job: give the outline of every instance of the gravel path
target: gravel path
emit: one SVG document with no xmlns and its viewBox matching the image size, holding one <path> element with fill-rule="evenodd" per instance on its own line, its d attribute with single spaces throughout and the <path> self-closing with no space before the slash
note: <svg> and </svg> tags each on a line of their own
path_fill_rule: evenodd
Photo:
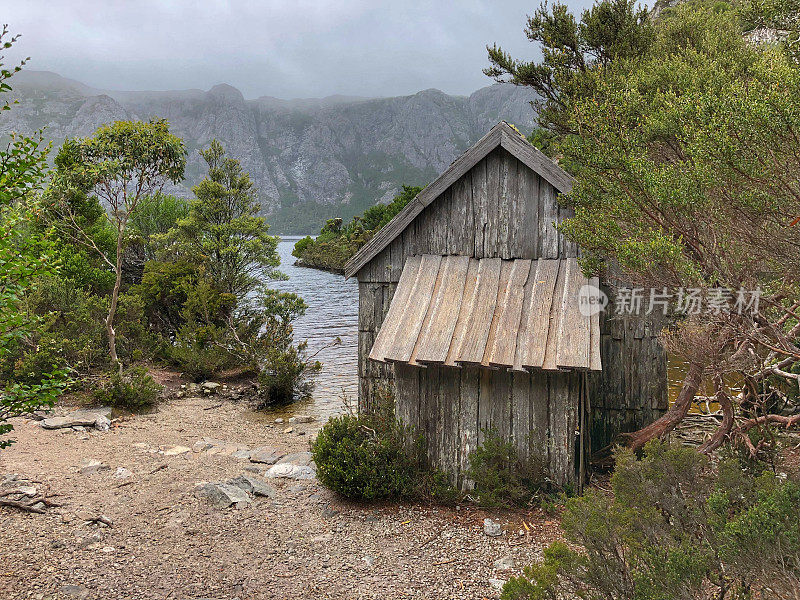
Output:
<svg viewBox="0 0 800 600">
<path fill-rule="evenodd" d="M 558 523 L 537 512 L 488 512 L 466 507 L 445 508 L 404 504 L 359 505 L 344 501 L 315 481 L 270 480 L 277 490 L 274 498 L 257 498 L 248 508 L 219 510 L 193 493 L 198 483 L 232 478 L 244 473 L 257 477 L 270 467 L 220 453 L 192 451 L 170 457 L 162 450 L 177 445 L 190 447 L 205 437 L 254 447 L 273 446 L 287 453 L 305 451 L 319 424 L 295 424 L 292 433 L 247 409 L 243 403 L 221 402 L 213 397 L 173 399 L 163 404 L 156 413 L 131 417 L 114 424 L 109 432 L 41 429 L 35 421 L 19 419 L 15 422 L 16 445 L 0 452 L 0 478 L 13 472 L 49 488 L 61 506 L 36 515 L 0 507 L 0 598 L 7 600 L 27 598 L 174 599 L 393 598 L 497 598 L 497 579 L 506 579 L 517 571 L 506 568 L 510 557 L 519 568 L 539 556 L 543 547 L 559 536 Z M 503 524 L 504 535 L 494 538 L 485 535 L 482 521 L 488 516 Z M 85 515 L 104 515 L 114 522 L 112 527 L 85 521 Z M 82 474 L 80 466 L 93 459 L 109 467 Z M 519 535 L 524 519 L 533 533 Z M 494 566 L 502 558 L 507 564 Z"/>
</svg>

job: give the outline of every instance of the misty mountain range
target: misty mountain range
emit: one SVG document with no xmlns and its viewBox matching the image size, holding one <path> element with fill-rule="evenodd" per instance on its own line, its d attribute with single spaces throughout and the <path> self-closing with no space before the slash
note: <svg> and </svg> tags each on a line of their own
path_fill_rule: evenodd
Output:
<svg viewBox="0 0 800 600">
<path fill-rule="evenodd" d="M 183 138 L 189 151 L 185 183 L 168 191 L 185 197 L 205 173 L 197 151 L 217 137 L 231 156 L 239 160 L 255 182 L 263 208 L 276 233 L 314 233 L 326 219 L 337 215 L 347 219 L 375 203 L 390 201 L 402 184 L 425 185 L 500 120 L 510 121 L 526 132 L 533 128 L 534 113 L 529 103 L 534 93 L 511 85 L 491 85 L 466 96 L 451 96 L 432 88 L 410 96 L 371 99 L 339 96 L 316 99 L 285 100 L 269 97 L 246 100 L 238 89 L 222 83 L 207 91 L 197 90 L 128 92 L 99 90 L 46 71 L 21 71 L 10 80 L 13 90 L 9 95 L 20 102 L 0 117 L 0 137 L 12 131 L 29 134 L 42 127 L 56 148 L 66 137 L 90 136 L 100 125 L 116 120 L 167 118 L 173 132 Z"/>
</svg>

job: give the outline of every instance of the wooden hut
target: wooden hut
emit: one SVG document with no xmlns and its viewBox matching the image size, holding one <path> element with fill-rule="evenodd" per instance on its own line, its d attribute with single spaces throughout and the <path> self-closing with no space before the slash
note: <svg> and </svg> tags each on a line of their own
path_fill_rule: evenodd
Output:
<svg viewBox="0 0 800 600">
<path fill-rule="evenodd" d="M 432 465 L 449 473 L 454 484 L 470 486 L 464 475 L 470 456 L 490 428 L 514 442 L 521 458 L 530 458 L 545 466 L 550 478 L 559 485 L 581 483 L 593 433 L 595 447 L 606 444 L 622 429 L 639 427 L 666 409 L 666 359 L 655 337 L 659 328 L 635 316 L 612 320 L 608 314 L 582 314 L 577 301 L 582 288 L 600 282 L 586 280 L 577 264 L 578 249 L 558 232 L 556 224 L 571 214 L 557 203 L 557 195 L 571 190 L 571 177 L 529 143 L 510 125 L 501 122 L 430 184 L 348 262 L 345 272 L 359 280 L 359 411 L 373 411 L 379 387 L 394 389 L 397 416 L 423 433 Z"/>
</svg>

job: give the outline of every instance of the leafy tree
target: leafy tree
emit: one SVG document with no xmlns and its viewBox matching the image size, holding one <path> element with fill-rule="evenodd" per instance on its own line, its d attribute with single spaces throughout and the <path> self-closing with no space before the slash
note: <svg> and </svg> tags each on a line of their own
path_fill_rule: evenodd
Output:
<svg viewBox="0 0 800 600">
<path fill-rule="evenodd" d="M 540 122 L 551 134 L 550 143 L 576 181 L 565 201 L 574 207 L 575 215 L 561 229 L 582 247 L 584 269 L 595 272 L 610 265 L 634 285 L 675 290 L 699 288 L 703 297 L 761 289 L 760 311 L 720 310 L 682 316 L 665 338 L 669 350 L 685 358 L 689 366 L 680 396 L 663 418 L 624 438 L 631 447 L 640 448 L 650 439 L 667 434 L 685 417 L 704 377 L 710 379 L 725 416 L 720 430 L 700 448 L 708 453 L 731 437 L 758 452 L 746 433 L 771 424 L 800 425 L 797 398 L 800 323 L 798 319 L 798 263 L 800 199 L 800 72 L 781 46 L 760 46 L 747 41 L 741 13 L 724 3 L 686 3 L 664 11 L 650 24 L 627 3 L 605 1 L 584 13 L 580 25 L 557 4 L 549 16 L 541 14 L 528 25 L 544 45 L 544 61 L 539 65 L 502 61 L 520 82 L 551 91 Z M 602 44 L 586 42 L 589 31 L 613 29 L 615 11 L 623 11 L 627 40 L 601 36 Z M 729 372 L 745 377 L 745 389 L 734 398 L 722 381 Z M 592 47 L 592 63 L 577 56 Z"/>
<path fill-rule="evenodd" d="M 281 276 L 276 270 L 280 262 L 277 252 L 278 237 L 268 235 L 269 226 L 259 214 L 260 208 L 251 179 L 237 160 L 227 157 L 221 144 L 216 140 L 212 140 L 210 147 L 200 152 L 209 169 L 207 177 L 192 190 L 196 197 L 190 202 L 188 217 L 179 220 L 174 231 L 175 250 L 191 261 L 205 261 L 208 275 L 220 291 L 242 298 L 257 287 L 262 278 Z"/>
<path fill-rule="evenodd" d="M 543 57 L 541 62 L 520 61 L 513 58 L 496 44 L 487 48 L 491 66 L 483 71 L 496 80 L 530 87 L 537 92 L 539 99 L 532 101 L 540 127 L 551 135 L 578 134 L 577 128 L 569 117 L 573 99 L 591 96 L 595 82 L 592 73 L 608 66 L 615 60 L 638 57 L 652 45 L 653 31 L 646 9 L 640 8 L 635 0 L 603 0 L 583 12 L 579 22 L 564 3 L 556 2 L 550 8 L 545 1 L 528 20 L 525 32 L 529 40 L 540 45 Z M 542 132 L 536 137 L 548 136 Z"/>
<path fill-rule="evenodd" d="M 53 203 L 54 225 L 72 241 L 96 253 L 115 275 L 106 323 L 111 361 L 123 368 L 117 354 L 114 319 L 118 304 L 122 281 L 124 252 L 129 241 L 129 226 L 143 199 L 160 191 L 167 182 L 176 183 L 182 179 L 185 165 L 185 149 L 182 141 L 170 133 L 166 120 L 154 120 L 146 123 L 118 121 L 102 127 L 90 138 L 65 140 L 55 159 L 55 170 L 49 192 Z M 103 210 L 102 215 L 111 227 L 116 241 L 113 253 L 104 249 L 87 229 L 85 211 L 87 207 L 100 206 Z"/>
<path fill-rule="evenodd" d="M 53 403 L 68 382 L 67 372 L 61 368 L 32 369 L 16 376 L 9 359 L 19 354 L 19 347 L 25 345 L 38 324 L 38 318 L 25 310 L 24 295 L 35 287 L 40 276 L 53 273 L 56 267 L 50 240 L 38 232 L 39 206 L 31 196 L 41 187 L 42 176 L 45 171 L 47 149 L 41 147 L 41 137 L 28 138 L 14 135 L 6 150 L 0 152 L 0 437 L 14 429 L 8 419 Z M 11 90 L 8 81 L 25 63 L 8 70 L 0 55 L 0 94 Z M 5 25 L 0 35 L 0 47 L 7 50 L 17 41 L 17 37 L 8 38 L 8 30 Z M 0 439 L 0 449 L 7 446 L 12 442 Z M 3 110 L 10 109 L 9 103 L 4 103 Z"/>
</svg>

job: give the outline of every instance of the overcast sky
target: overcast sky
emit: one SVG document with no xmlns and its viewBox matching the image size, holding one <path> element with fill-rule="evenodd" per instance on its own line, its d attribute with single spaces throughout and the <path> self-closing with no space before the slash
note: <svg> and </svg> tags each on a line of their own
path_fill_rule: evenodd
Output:
<svg viewBox="0 0 800 600">
<path fill-rule="evenodd" d="M 414 0 L 229 0 L 183 0 L 169 1 L 137 0 L 6 0 L 1 19 L 22 36 L 15 50 L 7 53 L 7 60 L 31 55 L 30 69 L 52 71 L 101 89 L 142 90 L 208 88 L 217 83 L 228 83 L 240 89 L 247 98 L 269 95 L 283 98 L 318 97 L 334 94 L 382 96 L 409 94 L 432 86 L 453 94 L 467 94 L 492 82 L 480 72 L 487 64 L 485 45 L 496 42 L 519 57 L 533 58 L 539 54 L 523 33 L 525 17 L 536 9 L 539 0 L 469 0 L 430 2 Z M 590 0 L 566 0 L 571 7 L 580 10 L 590 4 Z"/>
</svg>

